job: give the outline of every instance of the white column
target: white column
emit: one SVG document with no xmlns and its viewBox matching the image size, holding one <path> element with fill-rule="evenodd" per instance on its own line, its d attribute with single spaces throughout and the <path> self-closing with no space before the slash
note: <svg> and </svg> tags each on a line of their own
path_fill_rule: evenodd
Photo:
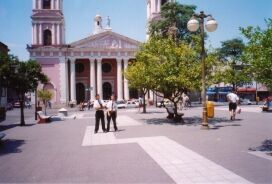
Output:
<svg viewBox="0 0 272 184">
<path fill-rule="evenodd" d="M 97 59 L 97 91 L 101 98 L 103 97 L 102 82 L 102 59 Z"/>
<path fill-rule="evenodd" d="M 154 99 L 153 91 L 149 90 L 149 99 L 153 101 Z"/>
<path fill-rule="evenodd" d="M 42 24 L 39 24 L 39 44 L 42 45 Z"/>
<path fill-rule="evenodd" d="M 129 100 L 129 90 L 128 85 L 128 81 L 124 76 L 124 98 L 125 100 Z M 124 62 L 124 72 L 127 68 L 128 64 L 128 59 L 125 59 Z"/>
<path fill-rule="evenodd" d="M 71 83 L 70 87 L 71 93 L 71 101 L 74 102 L 76 101 L 76 81 L 75 66 L 75 58 L 72 58 L 71 61 L 71 75 L 70 79 Z"/>
<path fill-rule="evenodd" d="M 57 45 L 60 45 L 60 24 L 57 24 Z"/>
<path fill-rule="evenodd" d="M 66 44 L 65 37 L 65 23 L 63 20 L 62 27 L 62 31 L 61 29 L 62 33 L 61 31 L 62 39 L 62 44 Z"/>
<path fill-rule="evenodd" d="M 32 0 L 33 4 L 33 9 L 36 9 L 36 0 Z"/>
<path fill-rule="evenodd" d="M 34 30 L 33 35 L 33 40 L 34 38 L 33 43 L 35 46 L 37 43 L 37 25 L 35 22 L 33 25 L 33 32 Z"/>
<path fill-rule="evenodd" d="M 122 59 L 117 59 L 117 98 L 118 100 L 122 100 L 123 98 L 123 93 L 122 78 Z"/>
<path fill-rule="evenodd" d="M 64 57 L 61 57 L 60 60 L 60 103 L 64 104 L 65 103 L 67 102 L 67 95 L 68 97 L 67 88 L 67 80 L 68 82 L 67 73 L 67 62 Z"/>
<path fill-rule="evenodd" d="M 90 59 L 90 85 L 91 89 L 90 94 L 91 94 L 90 96 L 91 100 L 95 100 L 96 88 L 95 80 L 96 82 L 95 75 L 95 60 L 90 58 L 89 61 Z"/>
<path fill-rule="evenodd" d="M 52 45 L 55 45 L 55 24 L 53 22 L 52 27 L 52 31 L 51 29 L 52 33 Z"/>
<path fill-rule="evenodd" d="M 32 24 L 32 46 L 34 43 L 34 24 Z"/>
<path fill-rule="evenodd" d="M 52 10 L 56 9 L 54 7 L 54 1 L 56 0 L 51 0 L 51 10 Z"/>
<path fill-rule="evenodd" d="M 160 13 L 161 9 L 161 0 L 158 0 L 158 7 L 157 5 L 158 9 L 157 12 Z"/>
<path fill-rule="evenodd" d="M 42 0 L 38 0 L 38 9 L 42 9 Z"/>
<path fill-rule="evenodd" d="M 60 0 L 57 0 L 56 7 L 57 10 L 61 9 L 60 8 Z"/>
</svg>

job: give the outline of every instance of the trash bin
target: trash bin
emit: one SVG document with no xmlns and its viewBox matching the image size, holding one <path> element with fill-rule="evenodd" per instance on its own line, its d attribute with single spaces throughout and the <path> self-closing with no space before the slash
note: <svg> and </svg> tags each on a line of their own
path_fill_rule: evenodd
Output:
<svg viewBox="0 0 272 184">
<path fill-rule="evenodd" d="M 207 114 L 208 118 L 213 118 L 214 116 L 214 103 L 212 101 L 208 101 L 207 104 Z"/>
</svg>

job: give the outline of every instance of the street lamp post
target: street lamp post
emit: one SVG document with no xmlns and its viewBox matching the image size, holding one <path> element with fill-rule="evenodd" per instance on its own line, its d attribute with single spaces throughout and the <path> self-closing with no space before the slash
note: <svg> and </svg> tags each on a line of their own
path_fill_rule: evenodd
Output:
<svg viewBox="0 0 272 184">
<path fill-rule="evenodd" d="M 205 59 L 206 55 L 205 51 L 204 28 L 204 19 L 207 18 L 206 29 L 208 32 L 212 32 L 216 30 L 217 28 L 217 23 L 211 15 L 208 15 L 204 14 L 204 11 L 201 11 L 200 14 L 194 14 L 192 18 L 188 21 L 187 26 L 188 30 L 192 32 L 196 32 L 199 28 L 200 26 L 201 42 L 201 53 L 202 73 L 202 95 L 201 93 L 202 99 L 203 109 L 202 128 L 207 129 L 209 128 L 207 114 L 206 94 L 206 74 L 205 72 L 206 68 Z"/>
</svg>

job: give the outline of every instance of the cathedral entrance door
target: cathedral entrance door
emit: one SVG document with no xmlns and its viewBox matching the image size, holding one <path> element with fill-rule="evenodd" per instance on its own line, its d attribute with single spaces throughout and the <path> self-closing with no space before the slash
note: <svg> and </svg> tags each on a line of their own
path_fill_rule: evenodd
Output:
<svg viewBox="0 0 272 184">
<path fill-rule="evenodd" d="M 109 100 L 112 93 L 112 87 L 110 83 L 108 82 L 104 82 L 103 85 L 103 99 L 105 100 Z"/>
<path fill-rule="evenodd" d="M 81 83 L 77 83 L 76 86 L 76 96 L 77 104 L 79 104 L 79 103 L 84 101 L 85 99 L 85 86 Z"/>
</svg>

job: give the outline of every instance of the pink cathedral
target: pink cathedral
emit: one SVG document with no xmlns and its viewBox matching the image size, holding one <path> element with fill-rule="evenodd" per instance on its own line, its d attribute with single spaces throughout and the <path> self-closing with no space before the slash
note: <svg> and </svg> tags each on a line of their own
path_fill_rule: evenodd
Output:
<svg viewBox="0 0 272 184">
<path fill-rule="evenodd" d="M 116 94 L 118 100 L 127 100 L 131 98 L 137 98 L 137 91 L 129 89 L 128 81 L 123 77 L 123 71 L 127 68 L 129 61 L 135 59 L 135 55 L 141 43 L 138 41 L 119 34 L 112 31 L 110 24 L 110 18 L 107 16 L 105 28 L 103 27 L 101 15 L 96 15 L 94 19 L 93 32 L 90 36 L 68 44 L 65 41 L 65 21 L 63 11 L 63 0 L 33 0 L 32 21 L 32 44 L 27 49 L 30 54 L 30 58 L 36 60 L 41 64 L 43 72 L 49 77 L 50 82 L 39 88 L 50 90 L 53 94 L 52 103 L 78 103 L 85 100 L 94 100 L 97 93 L 101 95 L 104 99 L 108 99 L 112 93 Z M 147 20 L 150 21 L 159 15 L 161 6 L 167 0 L 147 0 Z"/>
</svg>

